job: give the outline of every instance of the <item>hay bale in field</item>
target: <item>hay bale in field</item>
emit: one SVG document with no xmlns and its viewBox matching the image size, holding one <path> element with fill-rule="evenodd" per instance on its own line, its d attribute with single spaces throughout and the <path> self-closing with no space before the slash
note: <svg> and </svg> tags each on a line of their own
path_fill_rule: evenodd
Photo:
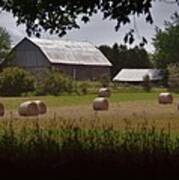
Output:
<svg viewBox="0 0 179 180">
<path fill-rule="evenodd" d="M 109 103 L 107 98 L 102 97 L 98 97 L 94 99 L 93 104 L 93 109 L 96 111 L 103 111 L 108 110 L 109 106 Z"/>
<path fill-rule="evenodd" d="M 21 104 L 20 105 L 18 110 L 19 114 L 19 115 L 24 116 L 35 116 L 39 115 L 39 111 L 38 107 L 36 103 L 32 101 L 27 101 Z"/>
<path fill-rule="evenodd" d="M 100 88 L 98 94 L 99 97 L 110 97 L 111 93 L 110 89 L 108 88 Z"/>
<path fill-rule="evenodd" d="M 32 101 L 35 102 L 37 104 L 39 112 L 39 114 L 45 114 L 47 111 L 47 107 L 45 103 L 40 100 L 36 100 Z"/>
<path fill-rule="evenodd" d="M 173 97 L 171 93 L 165 92 L 167 93 L 160 93 L 158 99 L 159 104 L 171 104 L 173 101 Z"/>
<path fill-rule="evenodd" d="M 0 116 L 4 116 L 5 112 L 5 109 L 3 104 L 1 102 L 0 105 Z"/>
</svg>

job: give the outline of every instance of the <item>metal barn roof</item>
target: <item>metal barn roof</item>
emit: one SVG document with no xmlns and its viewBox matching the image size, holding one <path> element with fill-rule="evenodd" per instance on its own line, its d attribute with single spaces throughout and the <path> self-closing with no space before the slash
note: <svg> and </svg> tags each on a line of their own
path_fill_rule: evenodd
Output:
<svg viewBox="0 0 179 180">
<path fill-rule="evenodd" d="M 111 64 L 105 56 L 96 48 L 91 44 L 87 42 L 83 42 L 64 40 L 55 40 L 39 39 L 27 38 L 39 47 L 47 57 L 51 63 L 74 64 L 72 65 L 87 65 L 106 66 L 112 66 Z"/>
<path fill-rule="evenodd" d="M 154 81 L 156 80 L 160 80 L 162 79 L 161 70 L 157 69 L 122 69 L 113 79 L 113 81 L 126 82 L 142 82 L 144 77 L 144 76 L 149 75 L 150 79 L 150 80 Z"/>
</svg>

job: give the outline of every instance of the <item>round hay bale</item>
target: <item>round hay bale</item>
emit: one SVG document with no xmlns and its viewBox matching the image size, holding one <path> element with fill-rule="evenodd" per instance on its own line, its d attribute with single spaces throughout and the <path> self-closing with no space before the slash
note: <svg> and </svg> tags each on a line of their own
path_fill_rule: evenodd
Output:
<svg viewBox="0 0 179 180">
<path fill-rule="evenodd" d="M 160 93 L 158 99 L 159 104 L 169 104 L 173 103 L 173 97 L 171 93 L 165 92 L 167 93 Z"/>
<path fill-rule="evenodd" d="M 106 98 L 102 97 L 98 97 L 94 99 L 93 104 L 93 109 L 96 111 L 104 111 L 109 109 L 109 102 Z"/>
<path fill-rule="evenodd" d="M 31 101 L 27 101 L 21 104 L 20 105 L 18 110 L 19 114 L 19 115 L 24 116 L 37 116 L 39 113 L 38 107 L 36 103 Z"/>
<path fill-rule="evenodd" d="M 1 102 L 0 105 L 0 116 L 4 116 L 5 112 L 5 109 L 3 104 Z"/>
<path fill-rule="evenodd" d="M 45 103 L 40 100 L 34 100 L 36 101 L 32 101 L 35 102 L 37 104 L 39 112 L 39 114 L 45 114 L 47 111 L 47 107 Z"/>
<path fill-rule="evenodd" d="M 98 94 L 99 97 L 110 97 L 111 96 L 111 92 L 109 88 L 100 88 Z"/>
</svg>

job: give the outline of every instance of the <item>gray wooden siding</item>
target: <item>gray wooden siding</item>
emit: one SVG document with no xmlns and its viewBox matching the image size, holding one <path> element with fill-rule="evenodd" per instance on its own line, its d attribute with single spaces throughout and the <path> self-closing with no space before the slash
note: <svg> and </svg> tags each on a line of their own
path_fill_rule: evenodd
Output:
<svg viewBox="0 0 179 180">
<path fill-rule="evenodd" d="M 28 68 L 32 68 L 32 67 L 36 68 L 43 67 L 50 67 L 50 63 L 49 63 L 47 58 L 46 57 L 37 46 L 25 39 L 23 41 L 14 48 L 14 59 L 13 59 L 11 64 L 21 67 Z"/>
<path fill-rule="evenodd" d="M 70 76 L 74 79 L 79 80 L 96 80 L 100 79 L 104 75 L 109 77 L 110 79 L 110 67 L 95 66 L 91 66 L 69 65 L 64 65 L 60 64 L 62 65 L 53 65 L 53 67 L 55 67 L 59 69 L 61 71 Z"/>
</svg>

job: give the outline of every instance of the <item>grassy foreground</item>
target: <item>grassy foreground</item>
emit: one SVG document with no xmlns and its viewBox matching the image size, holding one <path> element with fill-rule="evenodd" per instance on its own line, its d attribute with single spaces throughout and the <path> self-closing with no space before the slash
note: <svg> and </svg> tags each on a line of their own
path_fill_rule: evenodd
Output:
<svg viewBox="0 0 179 180">
<path fill-rule="evenodd" d="M 21 127 L 25 124 L 31 126 L 32 119 L 36 119 L 36 117 L 28 118 L 24 118 L 19 116 L 17 112 L 19 104 L 27 100 L 36 99 L 40 99 L 46 103 L 48 108 L 48 112 L 44 115 L 39 117 L 39 123 L 45 127 L 52 122 L 56 122 L 57 126 L 61 124 L 63 118 L 66 121 L 70 121 L 84 129 L 91 129 L 91 123 L 96 119 L 98 119 L 98 128 L 105 124 L 112 125 L 116 129 L 120 129 L 125 127 L 125 122 L 130 121 L 134 127 L 139 123 L 141 123 L 147 120 L 149 124 L 155 124 L 156 128 L 162 129 L 163 128 L 168 128 L 169 122 L 171 126 L 171 131 L 178 134 L 179 132 L 179 112 L 177 109 L 176 103 L 179 102 L 179 95 L 174 94 L 174 103 L 167 105 L 162 105 L 158 104 L 158 96 L 159 92 L 144 93 L 146 92 L 128 93 L 123 92 L 121 93 L 113 93 L 109 100 L 109 111 L 95 113 L 92 108 L 92 102 L 96 95 L 94 94 L 79 96 L 72 95 L 70 96 L 58 96 L 26 97 L 22 97 L 0 98 L 0 102 L 4 103 L 6 110 L 5 117 L 1 118 L 0 125 L 3 120 L 11 119 L 15 120 L 16 127 Z"/>
<path fill-rule="evenodd" d="M 96 96 L 96 94 L 89 94 L 87 95 L 80 95 L 82 96 L 72 95 L 55 96 L 51 96 L 23 97 L 2 97 L 0 98 L 0 102 L 4 103 L 5 107 L 9 110 L 16 109 L 19 105 L 21 103 L 27 100 L 39 99 L 44 101 L 49 107 L 56 107 L 69 106 L 86 105 L 91 104 L 91 103 Z M 122 92 L 124 93 L 113 93 L 111 97 L 110 96 L 110 101 L 114 103 L 122 102 L 137 101 L 157 101 L 157 100 L 159 93 L 160 92 L 152 92 L 148 93 L 144 92 L 135 92 L 131 93 L 127 92 L 128 93 Z M 178 94 L 174 94 L 174 97 L 178 99 L 179 99 L 179 95 Z"/>
<path fill-rule="evenodd" d="M 96 127 L 86 130 L 80 128 L 80 127 L 65 123 L 59 128 L 52 125 L 51 127 L 47 128 L 40 127 L 38 120 L 34 120 L 31 128 L 24 127 L 17 133 L 14 128 L 13 121 L 9 121 L 4 124 L 0 132 L 0 159 L 1 177 L 15 177 L 20 176 L 27 177 L 34 177 L 60 179 L 58 178 L 83 179 L 100 178 L 107 179 L 123 177 L 128 178 L 141 178 L 139 177 L 159 178 L 164 177 L 169 179 L 179 175 L 178 171 L 179 165 L 179 138 L 171 138 L 170 133 L 170 129 L 158 131 L 157 132 L 154 126 L 147 127 L 146 124 L 142 124 L 136 128 L 131 128 L 129 124 L 126 124 L 126 127 L 123 131 L 119 130 L 114 130 L 113 127 L 108 126 L 104 126 L 101 128 Z"/>
<path fill-rule="evenodd" d="M 157 179 L 162 178 L 172 179 L 174 177 L 179 177 L 179 138 L 178 134 L 179 126 L 179 112 L 176 108 L 176 104 L 179 96 L 174 94 L 175 102 L 171 105 L 159 105 L 157 102 L 158 92 L 146 93 L 114 93 L 110 98 L 110 109 L 106 112 L 99 112 L 96 117 L 92 110 L 91 104 L 96 95 L 74 96 L 63 96 L 55 97 L 49 96 L 45 97 L 1 98 L 1 102 L 3 102 L 8 112 L 6 116 L 0 121 L 0 161 L 1 177 L 35 177 L 55 179 L 92 179 L 96 178 L 101 179 L 114 179 L 123 177 L 131 179 L 145 177 Z M 19 104 L 24 101 L 31 99 L 41 99 L 48 105 L 48 114 L 40 117 L 26 118 L 22 118 L 15 114 L 9 116 L 9 112 L 16 112 Z M 174 137 L 172 132 L 177 132 Z"/>
</svg>

